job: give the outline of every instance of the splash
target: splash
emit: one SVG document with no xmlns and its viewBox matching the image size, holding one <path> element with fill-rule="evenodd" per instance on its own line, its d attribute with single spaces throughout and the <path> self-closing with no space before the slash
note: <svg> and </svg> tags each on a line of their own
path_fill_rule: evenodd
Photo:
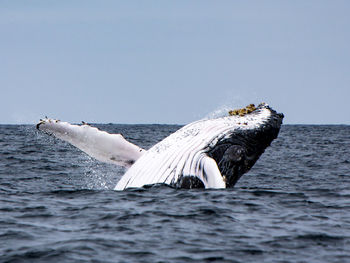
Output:
<svg viewBox="0 0 350 263">
<path fill-rule="evenodd" d="M 228 112 L 233 108 L 232 106 L 224 105 L 222 105 L 206 115 L 203 119 L 205 120 L 214 119 L 226 116 L 228 116 Z"/>
<path fill-rule="evenodd" d="M 111 190 L 115 187 L 115 183 L 120 179 L 125 172 L 124 168 L 109 164 L 101 163 L 87 156 L 84 166 L 84 175 L 86 179 L 86 185 L 87 189 L 96 190 Z"/>
</svg>

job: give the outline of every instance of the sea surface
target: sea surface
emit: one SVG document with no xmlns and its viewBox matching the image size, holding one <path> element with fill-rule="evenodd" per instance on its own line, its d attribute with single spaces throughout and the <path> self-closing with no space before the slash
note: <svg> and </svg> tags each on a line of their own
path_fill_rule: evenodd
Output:
<svg viewBox="0 0 350 263">
<path fill-rule="evenodd" d="M 114 192 L 113 188 L 125 171 L 121 168 L 93 160 L 82 152 L 68 144 L 38 132 L 33 125 L 0 125 L 0 262 L 308 262 L 350 262 L 350 126 L 283 125 L 278 137 L 249 172 L 243 176 L 233 189 L 213 190 L 195 190 L 175 189 L 165 186 L 158 186 Z M 129 140 L 147 149 L 160 140 L 181 127 L 174 125 L 122 125 L 108 124 L 95 126 L 113 133 L 121 133 Z"/>
</svg>

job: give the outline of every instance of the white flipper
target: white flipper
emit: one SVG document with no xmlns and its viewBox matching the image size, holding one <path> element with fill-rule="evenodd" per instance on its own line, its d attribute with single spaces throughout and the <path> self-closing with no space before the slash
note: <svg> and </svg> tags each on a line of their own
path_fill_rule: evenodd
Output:
<svg viewBox="0 0 350 263">
<path fill-rule="evenodd" d="M 215 160 L 210 157 L 207 156 L 202 159 L 203 167 L 203 173 L 201 176 L 197 176 L 201 179 L 205 186 L 205 188 L 225 188 L 226 184 L 223 178 Z"/>
<path fill-rule="evenodd" d="M 146 152 L 145 150 L 129 142 L 120 134 L 110 134 L 104 131 L 101 131 L 94 127 L 85 124 L 83 125 L 74 125 L 56 120 L 50 119 L 44 119 L 37 124 L 37 128 L 62 140 L 66 141 L 98 160 L 103 162 L 110 163 L 126 167 L 130 167 L 134 162 Z"/>
</svg>

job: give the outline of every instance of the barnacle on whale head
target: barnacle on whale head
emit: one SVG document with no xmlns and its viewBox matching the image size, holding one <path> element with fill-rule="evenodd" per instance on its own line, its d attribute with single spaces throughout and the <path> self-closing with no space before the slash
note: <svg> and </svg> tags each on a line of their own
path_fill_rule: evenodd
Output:
<svg viewBox="0 0 350 263">
<path fill-rule="evenodd" d="M 229 116 L 236 116 L 238 115 L 242 117 L 243 116 L 252 112 L 256 110 L 256 108 L 254 104 L 250 104 L 245 107 L 240 109 L 235 109 L 228 112 Z"/>
</svg>

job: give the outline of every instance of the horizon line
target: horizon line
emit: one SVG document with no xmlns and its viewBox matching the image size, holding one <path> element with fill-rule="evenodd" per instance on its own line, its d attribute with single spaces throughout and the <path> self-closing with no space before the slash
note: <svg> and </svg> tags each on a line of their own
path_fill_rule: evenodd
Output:
<svg viewBox="0 0 350 263">
<path fill-rule="evenodd" d="M 184 126 L 188 124 L 168 123 L 119 123 L 109 122 L 105 123 L 91 122 L 87 122 L 88 124 L 95 125 L 169 125 Z M 282 123 L 282 125 L 296 125 L 315 126 L 350 126 L 350 123 Z M 0 125 L 32 125 L 34 126 L 38 123 L 1 123 L 0 121 Z M 71 124 L 77 125 L 82 124 L 81 122 L 72 122 Z"/>
</svg>

